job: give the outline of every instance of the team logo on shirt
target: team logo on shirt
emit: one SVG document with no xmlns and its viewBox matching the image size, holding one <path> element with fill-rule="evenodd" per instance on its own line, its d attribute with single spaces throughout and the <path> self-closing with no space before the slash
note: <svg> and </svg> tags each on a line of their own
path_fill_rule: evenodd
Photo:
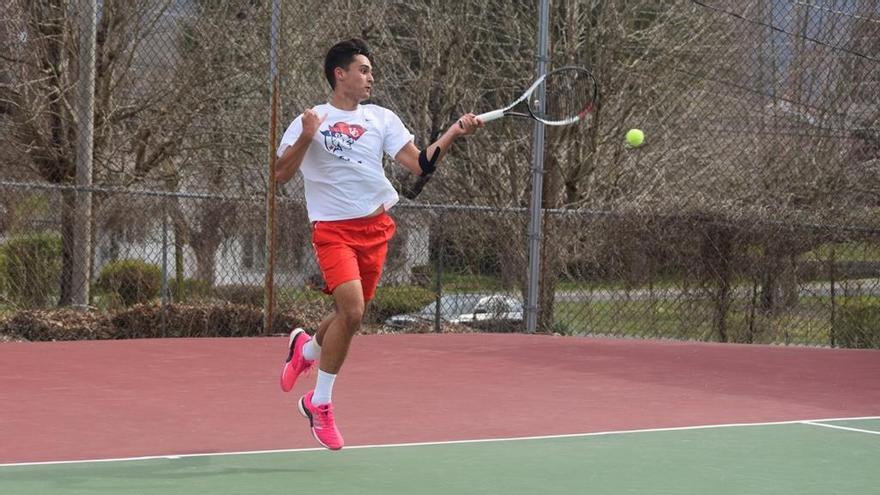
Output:
<svg viewBox="0 0 880 495">
<path fill-rule="evenodd" d="M 328 127 L 327 131 L 320 131 L 324 138 L 325 147 L 330 153 L 335 153 L 346 150 L 351 150 L 353 145 L 367 130 L 362 126 L 355 124 L 349 124 L 345 122 L 338 122 Z"/>
</svg>

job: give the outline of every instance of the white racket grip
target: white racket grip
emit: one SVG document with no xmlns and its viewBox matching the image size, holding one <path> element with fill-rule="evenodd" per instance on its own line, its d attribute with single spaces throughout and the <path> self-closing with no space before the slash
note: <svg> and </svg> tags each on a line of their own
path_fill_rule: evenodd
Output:
<svg viewBox="0 0 880 495">
<path fill-rule="evenodd" d="M 496 110 L 481 114 L 476 116 L 476 118 L 485 123 L 491 121 L 498 119 L 504 116 L 504 109 L 500 110 Z"/>
</svg>

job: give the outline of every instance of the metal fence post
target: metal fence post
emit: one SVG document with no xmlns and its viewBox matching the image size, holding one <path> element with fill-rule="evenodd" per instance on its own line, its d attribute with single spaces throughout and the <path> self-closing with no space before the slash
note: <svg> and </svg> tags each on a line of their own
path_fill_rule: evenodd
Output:
<svg viewBox="0 0 880 495">
<path fill-rule="evenodd" d="M 836 322 L 836 273 L 835 267 L 836 261 L 835 250 L 832 248 L 829 254 L 830 302 L 831 303 L 830 316 L 829 343 L 830 347 L 836 347 L 837 341 L 836 328 L 835 330 Z"/>
<path fill-rule="evenodd" d="M 162 258 L 161 281 L 161 329 L 163 337 L 167 335 L 167 328 L 166 317 L 168 302 L 169 287 L 168 280 L 168 225 L 167 198 L 161 198 L 162 204 Z"/>
<path fill-rule="evenodd" d="M 542 210 L 544 142 L 544 124 L 535 120 L 534 128 L 533 147 L 532 188 L 529 230 L 529 261 L 528 284 L 526 311 L 526 329 L 528 333 L 534 333 L 537 328 L 540 267 L 540 249 Z M 538 43 L 538 77 L 547 74 L 549 34 L 549 0 L 542 0 L 540 4 L 540 11 Z M 539 86 L 537 98 L 542 102 L 544 101 L 543 86 Z"/>
<path fill-rule="evenodd" d="M 437 227 L 437 236 L 441 241 L 436 257 L 436 269 L 435 300 L 434 330 L 437 334 L 442 332 L 441 323 L 442 278 L 443 272 L 443 255 L 444 251 L 442 242 L 443 240 L 443 214 L 441 210 L 438 216 Z"/>
<path fill-rule="evenodd" d="M 73 264 L 71 276 L 71 303 L 74 308 L 88 308 L 91 277 L 91 234 L 92 192 L 88 189 L 92 186 L 94 105 L 95 71 L 95 52 L 97 21 L 97 0 L 83 0 L 83 4 L 79 10 L 79 34 L 77 116 L 76 177 L 74 232 Z"/>
<path fill-rule="evenodd" d="M 276 223 L 276 196 L 277 184 L 274 176 L 276 163 L 275 147 L 277 143 L 278 97 L 280 86 L 277 63 L 278 47 L 280 32 L 281 0 L 273 0 L 270 16 L 269 84 L 270 96 L 269 101 L 270 107 L 269 111 L 270 117 L 268 143 L 268 170 L 266 204 L 266 268 L 264 284 L 264 315 L 263 334 L 270 334 L 273 329 L 275 299 L 274 282 L 276 239 L 275 231 Z"/>
</svg>

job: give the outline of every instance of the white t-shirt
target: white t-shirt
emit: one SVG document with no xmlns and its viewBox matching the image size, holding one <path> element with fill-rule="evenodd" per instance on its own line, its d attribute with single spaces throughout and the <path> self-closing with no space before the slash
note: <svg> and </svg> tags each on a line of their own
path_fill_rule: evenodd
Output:
<svg viewBox="0 0 880 495">
<path fill-rule="evenodd" d="M 319 116 L 327 115 L 307 151 L 300 168 L 304 181 L 306 204 L 310 221 L 332 221 L 365 217 L 382 205 L 387 211 L 399 201 L 398 194 L 385 175 L 382 163 L 382 151 L 393 157 L 415 137 L 405 127 L 398 116 L 388 109 L 373 104 L 359 105 L 355 111 L 341 110 L 329 104 L 321 104 L 314 109 Z M 287 147 L 295 143 L 302 133 L 302 114 L 293 121 L 284 134 L 277 151 L 279 158 Z"/>
</svg>

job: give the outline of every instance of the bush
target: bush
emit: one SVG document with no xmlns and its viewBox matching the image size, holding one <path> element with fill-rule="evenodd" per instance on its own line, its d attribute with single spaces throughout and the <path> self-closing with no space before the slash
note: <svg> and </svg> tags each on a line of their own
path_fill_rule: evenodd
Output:
<svg viewBox="0 0 880 495">
<path fill-rule="evenodd" d="M 32 308 L 43 307 L 58 290 L 61 270 L 61 240 L 59 235 L 54 233 L 38 233 L 12 237 L 0 249 L 0 255 L 4 260 L 0 277 L 4 279 L 8 298 L 17 305 Z"/>
<path fill-rule="evenodd" d="M 4 295 L 6 292 L 6 258 L 3 252 L 3 249 L 0 249 L 0 302 L 4 301 Z"/>
<path fill-rule="evenodd" d="M 425 288 L 406 286 L 398 287 L 383 287 L 378 289 L 374 298 L 370 304 L 368 312 L 365 318 L 365 323 L 381 323 L 391 316 L 415 312 L 420 310 L 435 299 L 435 294 Z"/>
<path fill-rule="evenodd" d="M 109 324 L 109 319 L 106 314 L 99 312 L 85 312 L 64 308 L 65 309 L 49 310 L 19 311 L 10 318 L 0 323 L 0 334 L 15 336 L 31 341 L 93 340 L 113 338 L 113 331 Z"/>
<path fill-rule="evenodd" d="M 433 286 L 432 284 L 436 284 L 435 270 L 430 265 L 421 265 L 412 267 L 412 279 L 413 283 L 419 286 L 429 288 Z"/>
<path fill-rule="evenodd" d="M 880 298 L 861 298 L 842 306 L 839 315 L 834 324 L 835 345 L 839 347 L 869 349 L 880 349 Z"/>
<path fill-rule="evenodd" d="M 263 311 L 259 308 L 233 304 L 217 305 L 213 304 L 169 305 L 164 308 L 157 304 L 137 305 L 109 317 L 115 339 L 142 338 L 161 338 L 236 337 L 263 336 Z M 319 320 L 312 321 L 304 319 L 304 314 L 299 311 L 278 311 L 274 313 L 271 334 L 287 334 L 293 327 L 316 327 Z"/>
<path fill-rule="evenodd" d="M 467 326 L 472 328 L 481 332 L 494 333 L 520 333 L 525 332 L 525 323 L 522 321 L 500 320 L 480 320 L 466 323 Z"/>
<path fill-rule="evenodd" d="M 235 304 L 258 307 L 263 307 L 264 303 L 264 287 L 253 285 L 227 285 L 225 286 L 219 286 L 214 289 L 215 298 L 224 301 Z"/>
<path fill-rule="evenodd" d="M 164 308 L 156 303 L 138 305 L 109 313 L 97 311 L 91 312 L 76 311 L 68 308 L 60 309 L 18 312 L 9 318 L 0 320 L 0 336 L 7 336 L 13 339 L 21 338 L 31 341 L 80 340 L 181 337 L 239 337 L 264 335 L 262 309 L 232 304 L 215 305 L 211 304 L 181 305 L 169 305 Z M 295 327 L 316 327 L 320 318 L 308 318 L 313 312 L 307 304 L 302 310 L 279 311 L 274 314 L 272 334 L 285 334 Z"/>
<path fill-rule="evenodd" d="M 207 281 L 185 278 L 182 283 L 178 283 L 176 278 L 169 280 L 169 290 L 172 298 L 175 302 L 200 301 L 210 299 L 212 290 L 211 284 Z"/>
<path fill-rule="evenodd" d="M 110 320 L 117 339 L 172 337 L 238 337 L 262 335 L 262 312 L 258 309 L 237 305 L 170 305 L 163 309 L 159 304 L 138 305 L 116 314 Z"/>
<path fill-rule="evenodd" d="M 139 260 L 129 259 L 112 261 L 103 267 L 97 283 L 98 288 L 115 297 L 126 307 L 140 303 L 144 303 L 159 296 L 161 288 L 161 271 L 158 266 L 149 264 Z"/>
</svg>

